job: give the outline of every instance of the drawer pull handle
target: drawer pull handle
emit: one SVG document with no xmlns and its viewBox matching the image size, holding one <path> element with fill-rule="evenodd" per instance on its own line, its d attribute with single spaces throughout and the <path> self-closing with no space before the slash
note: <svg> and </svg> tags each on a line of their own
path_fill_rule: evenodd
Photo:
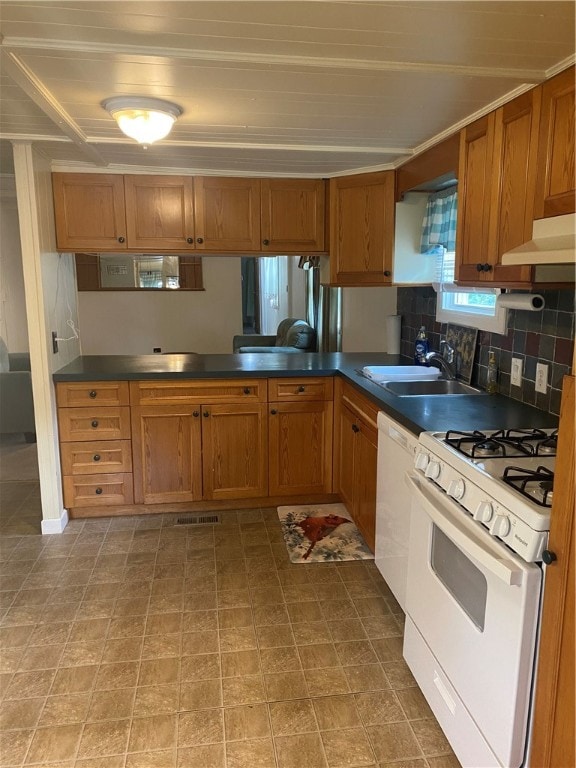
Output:
<svg viewBox="0 0 576 768">
<path fill-rule="evenodd" d="M 97 397 L 97 393 L 95 390 L 91 390 L 89 393 L 89 397 L 93 399 L 94 399 Z"/>
<path fill-rule="evenodd" d="M 91 425 L 93 428 L 97 428 L 99 424 L 98 419 L 97 421 L 96 419 L 91 422 Z"/>
<path fill-rule="evenodd" d="M 119 236 L 121 237 L 118 237 L 118 241 L 119 243 L 123 243 L 125 242 L 125 238 L 123 236 Z"/>
<path fill-rule="evenodd" d="M 277 414 L 277 410 L 275 409 L 273 409 L 270 411 L 271 415 L 275 415 Z"/>
<path fill-rule="evenodd" d="M 298 392 L 305 392 L 305 387 L 301 385 L 301 386 L 298 387 Z"/>
<path fill-rule="evenodd" d="M 101 456 L 99 454 L 95 454 L 93 457 L 93 459 L 95 462 L 99 462 L 101 460 Z"/>
<path fill-rule="evenodd" d="M 103 489 L 101 487 L 97 487 L 95 490 L 95 494 L 97 495 L 101 495 L 103 493 Z"/>
<path fill-rule="evenodd" d="M 352 427 L 352 429 L 354 433 L 358 433 L 360 431 L 359 427 L 355 424 L 353 424 Z"/>
<path fill-rule="evenodd" d="M 197 239 L 197 243 L 200 244 L 201 244 L 205 241 L 204 240 L 202 237 L 198 237 Z"/>
<path fill-rule="evenodd" d="M 210 413 L 208 411 L 204 411 L 203 414 L 204 417 L 206 418 L 210 416 Z"/>
<path fill-rule="evenodd" d="M 193 238 L 189 237 L 185 239 L 188 244 L 193 244 L 194 240 Z"/>
<path fill-rule="evenodd" d="M 244 394 L 248 395 L 249 393 L 250 395 L 250 388 L 247 387 L 243 389 Z"/>
<path fill-rule="evenodd" d="M 268 246 L 269 244 L 269 240 L 267 239 L 265 239 L 262 241 L 264 246 Z"/>
<path fill-rule="evenodd" d="M 193 411 L 193 417 L 198 418 L 199 416 L 199 411 Z"/>
</svg>

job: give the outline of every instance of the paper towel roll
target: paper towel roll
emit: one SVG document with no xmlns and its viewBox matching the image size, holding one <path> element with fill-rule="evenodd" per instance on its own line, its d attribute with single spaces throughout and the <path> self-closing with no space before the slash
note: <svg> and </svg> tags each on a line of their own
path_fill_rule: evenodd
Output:
<svg viewBox="0 0 576 768">
<path fill-rule="evenodd" d="M 386 352 L 389 354 L 400 354 L 401 322 L 401 315 L 389 315 L 385 317 L 386 339 Z"/>
<path fill-rule="evenodd" d="M 526 294 L 518 293 L 516 294 L 500 294 L 497 298 L 497 306 L 513 309 L 533 311 L 541 311 L 545 305 L 544 297 L 538 294 Z"/>
</svg>

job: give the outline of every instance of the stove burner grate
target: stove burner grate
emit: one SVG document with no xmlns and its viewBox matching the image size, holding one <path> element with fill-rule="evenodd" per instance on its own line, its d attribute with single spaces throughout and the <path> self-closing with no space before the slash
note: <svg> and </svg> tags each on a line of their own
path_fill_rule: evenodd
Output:
<svg viewBox="0 0 576 768">
<path fill-rule="evenodd" d="M 520 467 L 510 466 L 505 468 L 502 480 L 513 487 L 526 497 L 543 507 L 551 507 L 553 498 L 553 487 L 554 473 L 545 467 L 540 466 L 535 470 L 525 469 Z"/>
<path fill-rule="evenodd" d="M 552 456 L 556 455 L 557 433 L 548 434 L 540 429 L 523 430 L 515 429 L 501 429 L 488 434 L 476 430 L 468 432 L 450 430 L 445 434 L 444 441 L 464 455 L 470 458 L 512 458 L 526 456 Z"/>
</svg>

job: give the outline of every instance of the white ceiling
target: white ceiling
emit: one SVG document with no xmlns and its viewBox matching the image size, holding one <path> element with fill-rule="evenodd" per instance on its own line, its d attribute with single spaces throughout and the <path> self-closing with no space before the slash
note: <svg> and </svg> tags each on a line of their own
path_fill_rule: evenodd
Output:
<svg viewBox="0 0 576 768">
<path fill-rule="evenodd" d="M 507 0 L 503 2 L 467 0 L 374 2 L 197 2 L 158 0 L 80 2 L 29 0 L 18 2 L 1 1 L 0 149 L 9 164 L 9 140 L 29 140 L 60 169 L 180 171 L 222 175 L 323 176 L 395 167 L 458 127 L 575 62 L 575 2 Z M 100 104 L 105 98 L 120 95 L 148 95 L 176 102 L 185 111 L 168 138 L 147 150 L 126 138 Z"/>
</svg>

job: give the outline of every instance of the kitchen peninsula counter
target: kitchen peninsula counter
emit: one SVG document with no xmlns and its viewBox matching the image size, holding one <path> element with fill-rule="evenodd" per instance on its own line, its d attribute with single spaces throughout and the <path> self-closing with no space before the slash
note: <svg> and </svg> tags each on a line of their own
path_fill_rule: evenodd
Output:
<svg viewBox="0 0 576 768">
<path fill-rule="evenodd" d="M 553 428 L 557 426 L 558 417 L 502 395 L 454 395 L 415 397 L 399 397 L 388 393 L 377 384 L 363 376 L 360 372 L 365 365 L 400 365 L 407 362 L 399 356 L 376 353 L 257 353 L 251 354 L 162 354 L 131 356 L 81 356 L 53 374 L 54 382 L 214 379 L 231 378 L 272 378 L 340 376 L 355 385 L 380 409 L 415 434 L 428 431 L 517 428 L 519 424 L 526 428 Z"/>
</svg>

